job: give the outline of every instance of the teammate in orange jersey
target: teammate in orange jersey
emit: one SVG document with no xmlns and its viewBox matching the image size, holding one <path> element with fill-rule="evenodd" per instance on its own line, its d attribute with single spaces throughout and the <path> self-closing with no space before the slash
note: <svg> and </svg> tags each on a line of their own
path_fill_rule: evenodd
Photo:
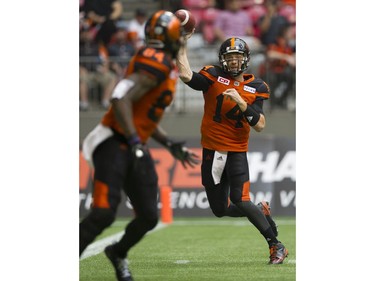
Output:
<svg viewBox="0 0 375 281">
<path fill-rule="evenodd" d="M 159 10 L 150 17 L 145 26 L 146 44 L 134 55 L 129 64 L 125 76 L 114 89 L 112 95 L 111 106 L 95 129 L 87 135 L 83 143 L 83 155 L 95 167 L 93 198 L 92 207 L 89 214 L 80 222 L 80 256 L 86 248 L 102 231 L 113 223 L 120 200 L 122 191 L 129 197 L 135 213 L 135 218 L 126 226 L 125 233 L 118 242 L 105 248 L 105 253 L 115 268 L 117 280 L 126 281 L 133 280 L 126 259 L 129 250 L 141 240 L 147 232 L 154 228 L 158 221 L 157 197 L 158 189 L 158 180 L 153 160 L 146 144 L 151 137 L 166 147 L 176 159 L 182 162 L 185 168 L 199 163 L 198 157 L 183 145 L 183 142 L 175 142 L 168 138 L 166 134 L 158 124 L 162 117 L 165 109 L 173 101 L 178 74 L 177 68 L 174 60 L 182 42 L 180 21 L 171 12 Z"/>
<path fill-rule="evenodd" d="M 289 252 L 277 238 L 277 226 L 271 217 L 268 202 L 261 202 L 257 206 L 251 202 L 249 194 L 250 190 L 249 172 L 247 156 L 248 145 L 251 128 L 258 132 L 262 131 L 267 123 L 262 109 L 264 100 L 269 99 L 269 87 L 265 82 L 251 74 L 244 73 L 248 67 L 250 59 L 250 49 L 243 39 L 233 37 L 225 40 L 220 47 L 219 54 L 220 66 L 204 66 L 198 73 L 191 70 L 187 56 L 186 41 L 192 34 L 185 36 L 185 44 L 181 47 L 176 59 L 181 80 L 194 90 L 202 91 L 205 103 L 201 127 L 201 143 L 203 148 L 201 169 L 202 183 L 205 188 L 210 206 L 215 216 L 246 217 L 257 228 L 267 241 L 270 251 L 270 264 L 281 264 Z"/>
</svg>

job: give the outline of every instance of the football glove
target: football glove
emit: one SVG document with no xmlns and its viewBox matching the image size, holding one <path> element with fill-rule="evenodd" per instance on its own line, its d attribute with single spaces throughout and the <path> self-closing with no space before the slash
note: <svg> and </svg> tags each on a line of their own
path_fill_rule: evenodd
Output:
<svg viewBox="0 0 375 281">
<path fill-rule="evenodd" d="M 198 164 L 199 164 L 199 160 L 197 155 L 184 146 L 185 141 L 179 142 L 174 142 L 172 141 L 167 144 L 167 147 L 170 152 L 174 157 L 175 158 L 181 162 L 184 168 L 187 168 L 187 164 L 191 167 L 193 167 Z"/>
</svg>

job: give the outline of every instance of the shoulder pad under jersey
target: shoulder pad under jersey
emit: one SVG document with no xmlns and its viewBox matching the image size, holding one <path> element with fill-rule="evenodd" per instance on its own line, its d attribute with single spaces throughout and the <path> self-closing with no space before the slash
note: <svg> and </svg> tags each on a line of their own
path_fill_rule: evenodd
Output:
<svg viewBox="0 0 375 281">
<path fill-rule="evenodd" d="M 255 78 L 254 80 L 247 84 L 249 86 L 255 88 L 258 93 L 269 93 L 270 91 L 269 87 L 263 80 L 259 78 Z"/>
<path fill-rule="evenodd" d="M 135 58 L 135 71 L 140 70 L 144 72 L 147 72 L 153 75 L 160 81 L 164 80 L 165 78 L 169 76 L 170 71 L 172 70 L 174 66 L 172 61 L 167 57 L 163 51 L 151 48 L 141 48 Z"/>
<path fill-rule="evenodd" d="M 204 67 L 203 67 L 200 72 L 202 74 L 209 78 L 213 79 L 211 80 L 216 80 L 217 77 L 220 76 L 226 77 L 227 76 L 223 71 L 220 66 L 209 65 Z"/>
<path fill-rule="evenodd" d="M 153 61 L 157 63 L 162 64 L 168 67 L 169 68 L 173 68 L 173 63 L 170 57 L 162 50 L 146 47 L 142 47 L 136 54 L 145 58 Z"/>
</svg>

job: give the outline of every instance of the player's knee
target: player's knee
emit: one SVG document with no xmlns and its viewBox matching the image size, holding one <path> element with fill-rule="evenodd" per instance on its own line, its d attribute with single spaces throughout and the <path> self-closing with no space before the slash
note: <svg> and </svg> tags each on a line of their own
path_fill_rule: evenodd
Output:
<svg viewBox="0 0 375 281">
<path fill-rule="evenodd" d="M 225 210 L 223 209 L 212 209 L 213 214 L 217 217 L 220 218 L 224 216 L 225 214 Z"/>
</svg>

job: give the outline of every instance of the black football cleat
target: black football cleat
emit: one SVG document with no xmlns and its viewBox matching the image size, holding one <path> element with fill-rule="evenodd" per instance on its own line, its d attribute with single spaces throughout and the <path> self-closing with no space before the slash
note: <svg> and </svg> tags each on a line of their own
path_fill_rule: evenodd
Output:
<svg viewBox="0 0 375 281">
<path fill-rule="evenodd" d="M 278 235 L 278 229 L 276 224 L 274 220 L 272 219 L 271 214 L 271 209 L 269 205 L 269 202 L 265 201 L 262 201 L 257 204 L 260 209 L 261 209 L 267 220 L 271 226 L 273 232 L 274 232 L 276 238 Z"/>
<path fill-rule="evenodd" d="M 288 251 L 285 247 L 281 242 L 276 243 L 278 244 L 273 244 L 270 248 L 270 259 L 269 264 L 282 264 L 284 260 L 288 255 Z"/>
<path fill-rule="evenodd" d="M 113 248 L 113 245 L 111 245 L 106 247 L 104 251 L 106 256 L 111 262 L 115 270 L 117 279 L 119 281 L 134 281 L 130 272 L 127 259 L 124 259 L 117 256 Z"/>
</svg>

